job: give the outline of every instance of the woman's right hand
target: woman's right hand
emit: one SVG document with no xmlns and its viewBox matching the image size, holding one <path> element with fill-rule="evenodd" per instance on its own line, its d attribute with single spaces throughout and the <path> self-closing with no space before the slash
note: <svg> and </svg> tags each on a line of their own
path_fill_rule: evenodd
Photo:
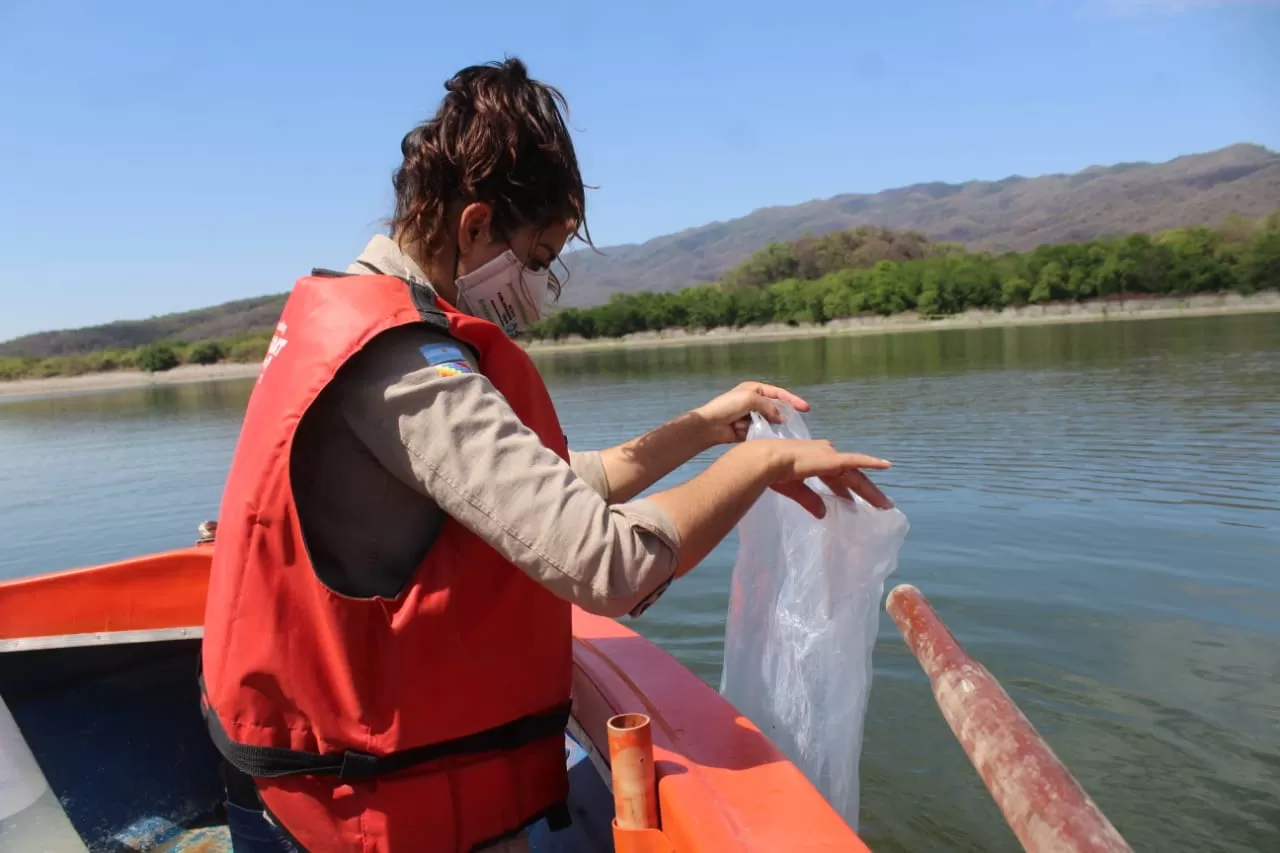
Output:
<svg viewBox="0 0 1280 853">
<path fill-rule="evenodd" d="M 690 481 L 650 496 L 649 500 L 669 515 L 680 536 L 678 577 L 692 569 L 726 536 L 768 487 L 790 498 L 819 519 L 827 512 L 823 499 L 803 482 L 810 477 L 819 477 L 839 497 L 850 500 L 855 492 L 874 506 L 887 510 L 893 505 L 863 473 L 863 469 L 882 470 L 889 468 L 890 462 L 863 454 L 840 452 L 828 440 L 764 439 L 736 445 Z"/>
<path fill-rule="evenodd" d="M 767 439 L 742 446 L 742 450 L 751 449 L 766 456 L 766 463 L 771 479 L 769 488 L 794 500 L 817 518 L 822 518 L 827 510 L 821 497 L 803 482 L 808 478 L 816 477 L 826 484 L 837 497 L 852 501 L 851 492 L 856 493 L 874 507 L 887 510 L 894 505 L 864 473 L 862 469 L 885 470 L 892 466 L 889 461 L 863 454 L 839 451 L 831 442 L 825 440 Z"/>
</svg>

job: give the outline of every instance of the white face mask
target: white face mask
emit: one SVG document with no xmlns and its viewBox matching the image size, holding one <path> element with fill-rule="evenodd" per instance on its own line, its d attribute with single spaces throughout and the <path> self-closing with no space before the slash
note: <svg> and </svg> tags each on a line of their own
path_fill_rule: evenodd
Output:
<svg viewBox="0 0 1280 853">
<path fill-rule="evenodd" d="M 514 337 L 539 319 L 548 289 L 550 270 L 546 269 L 535 272 L 527 269 L 518 259 L 513 251 L 509 250 L 475 270 L 456 279 L 459 308 L 472 315 L 495 323 L 510 337 Z"/>
</svg>

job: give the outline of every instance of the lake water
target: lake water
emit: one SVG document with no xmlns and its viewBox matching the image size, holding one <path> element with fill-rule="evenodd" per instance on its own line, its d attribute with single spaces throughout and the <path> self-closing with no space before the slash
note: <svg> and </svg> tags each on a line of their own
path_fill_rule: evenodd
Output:
<svg viewBox="0 0 1280 853">
<path fill-rule="evenodd" d="M 878 480 L 913 523 L 894 582 L 912 582 L 924 592 L 962 643 L 991 669 L 1136 850 L 1280 851 L 1280 314 L 1234 317 L 843 338 L 556 355 L 539 358 L 573 445 L 584 448 L 620 442 L 749 377 L 784 384 L 811 401 L 810 430 L 847 447 L 892 458 L 896 467 Z M 39 573 L 187 545 L 199 521 L 213 517 L 251 382 L 227 382 L 0 404 L 0 578 Z M 862 833 L 877 851 L 1015 851 L 1018 846 L 938 712 L 921 671 L 887 617 L 882 618 L 862 763 Z M 731 539 L 635 624 L 713 685 L 718 685 L 728 578 L 736 552 Z M 709 454 L 676 473 L 682 479 L 709 463 Z"/>
</svg>

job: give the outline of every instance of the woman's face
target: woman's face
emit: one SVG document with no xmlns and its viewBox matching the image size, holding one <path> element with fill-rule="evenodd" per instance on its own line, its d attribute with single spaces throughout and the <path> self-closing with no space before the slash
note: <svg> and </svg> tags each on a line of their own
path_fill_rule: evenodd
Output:
<svg viewBox="0 0 1280 853">
<path fill-rule="evenodd" d="M 456 277 L 461 277 L 477 269 L 510 249 L 525 267 L 535 272 L 547 269 L 558 257 L 570 235 L 571 229 L 568 224 L 558 224 L 542 228 L 531 225 L 523 226 L 515 231 L 507 242 L 492 232 L 492 217 L 488 205 L 478 203 L 470 205 L 463 211 L 459 225 Z"/>
</svg>

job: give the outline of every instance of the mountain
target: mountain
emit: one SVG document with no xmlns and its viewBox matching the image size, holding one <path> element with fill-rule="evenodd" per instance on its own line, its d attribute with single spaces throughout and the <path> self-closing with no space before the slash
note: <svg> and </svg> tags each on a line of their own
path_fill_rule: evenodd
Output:
<svg viewBox="0 0 1280 853">
<path fill-rule="evenodd" d="M 189 343 L 224 338 L 271 329 L 277 321 L 288 294 L 279 294 L 235 301 L 192 311 L 162 315 L 143 320 L 119 321 L 101 325 L 76 329 L 35 333 L 0 343 L 0 357 L 44 357 L 83 354 L 106 349 L 121 348 L 130 349 L 160 340 L 181 340 Z"/>
<path fill-rule="evenodd" d="M 1211 152 L 1180 157 L 1162 164 L 1132 163 L 1091 167 L 1075 174 L 967 182 L 962 184 L 926 183 L 870 194 L 846 194 L 793 206 L 765 208 L 726 222 L 718 222 L 633 244 L 566 254 L 570 279 L 559 304 L 580 307 L 602 303 L 615 292 L 668 291 L 715 279 L 766 244 L 866 225 L 920 232 L 934 241 L 951 241 L 994 251 L 1030 249 L 1039 244 L 1086 240 L 1096 237 L 1218 223 L 1231 214 L 1257 219 L 1280 207 L 1280 155 L 1258 145 L 1238 144 Z M 285 297 L 283 293 L 139 321 L 123 321 L 82 329 L 39 333 L 0 343 L 0 356 L 39 357 L 85 353 L 109 347 L 133 347 L 163 338 L 197 341 L 271 329 Z"/>
<path fill-rule="evenodd" d="M 997 251 L 1030 249 L 1040 244 L 1079 241 L 1098 237 L 1219 223 L 1232 213 L 1256 219 L 1280 207 L 1280 155 L 1258 145 L 1238 144 L 1208 153 L 1184 156 L 1160 164 L 1132 163 L 1091 167 L 1074 174 L 960 183 L 926 183 L 870 194 L 846 194 L 793 206 L 764 208 L 734 220 L 713 223 L 635 244 L 575 252 L 565 258 L 571 276 L 560 303 L 580 307 L 604 302 L 611 293 L 622 291 L 671 290 L 715 279 L 765 244 L 865 225 L 919 231 L 935 241 L 961 242 L 972 248 Z"/>
</svg>

